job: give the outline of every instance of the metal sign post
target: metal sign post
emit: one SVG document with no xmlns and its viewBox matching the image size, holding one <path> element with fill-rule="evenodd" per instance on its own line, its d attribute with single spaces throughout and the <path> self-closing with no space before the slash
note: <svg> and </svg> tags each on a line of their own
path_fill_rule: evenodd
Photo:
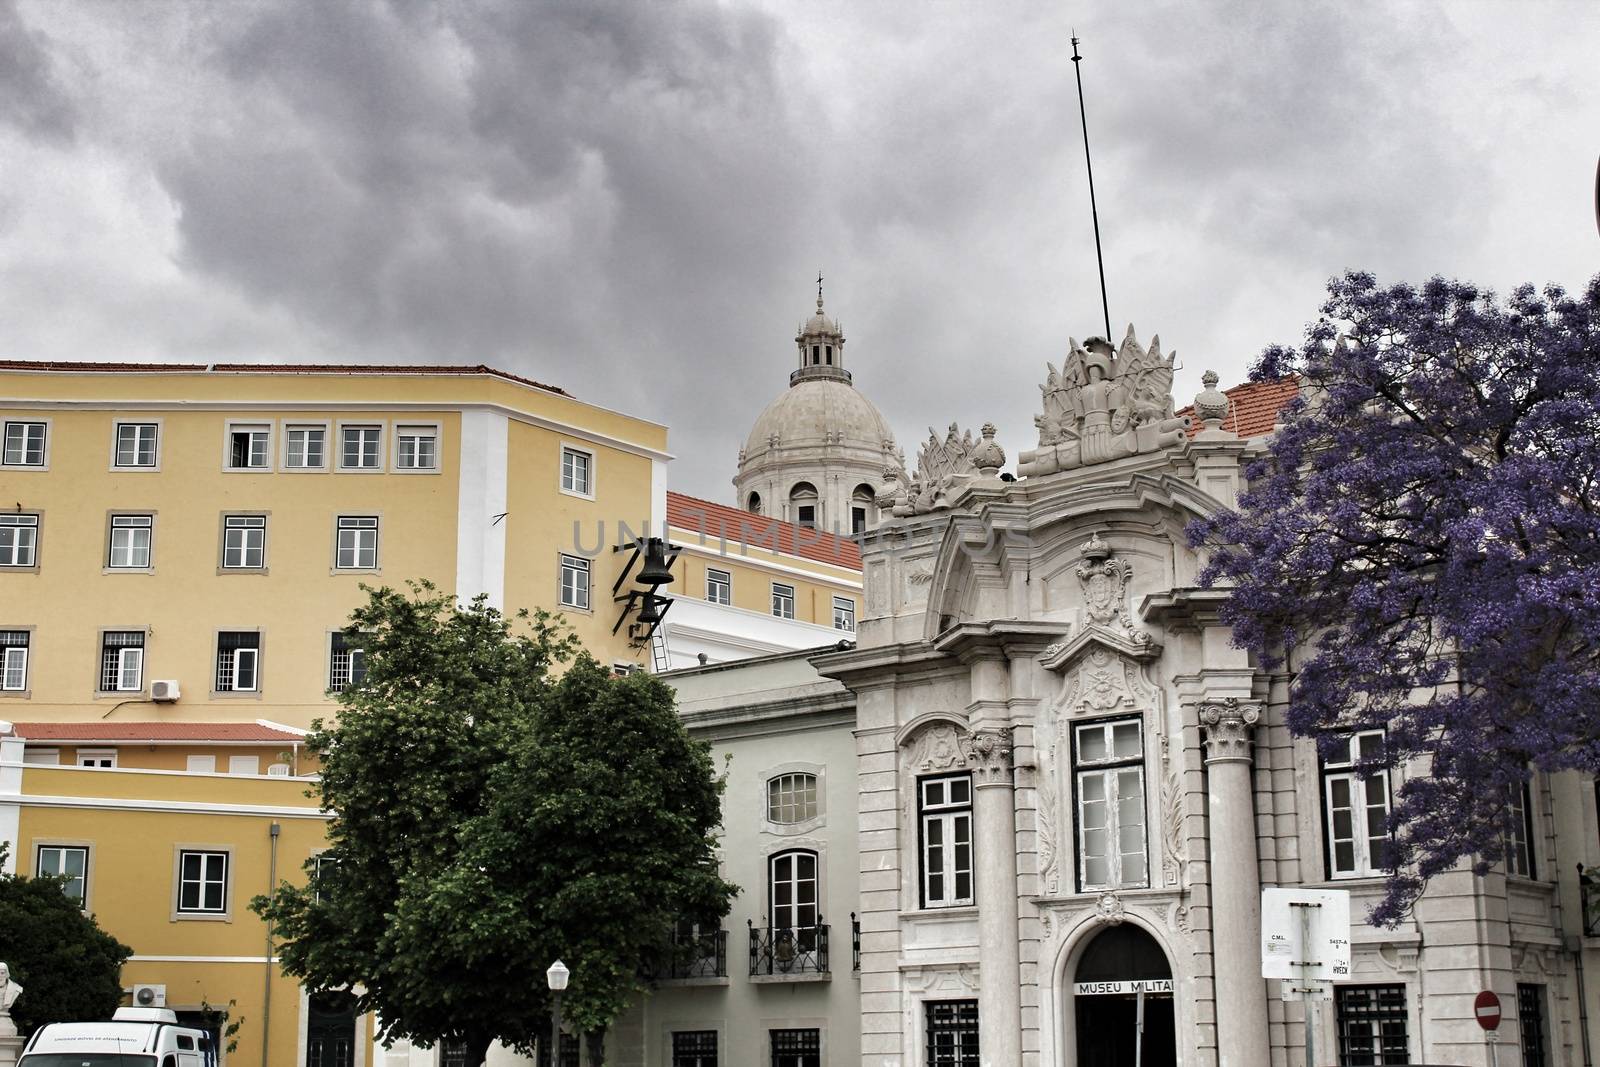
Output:
<svg viewBox="0 0 1600 1067">
<path fill-rule="evenodd" d="M 1284 1000 L 1300 999 L 1304 1006 L 1306 1053 L 1306 1067 L 1316 1067 L 1316 1001 L 1331 997 L 1331 982 L 1348 979 L 1350 972 L 1349 891 L 1273 888 L 1262 890 L 1262 977 L 1285 979 Z"/>
<path fill-rule="evenodd" d="M 1499 997 L 1491 990 L 1481 990 L 1475 998 L 1473 1007 L 1476 1020 L 1485 1033 L 1489 1047 L 1491 1067 L 1497 1067 L 1497 1029 L 1502 1017 Z"/>
<path fill-rule="evenodd" d="M 1136 1038 L 1134 1067 L 1142 1067 L 1142 1038 L 1145 1024 L 1144 1019 L 1145 992 L 1142 985 L 1136 991 Z"/>
</svg>

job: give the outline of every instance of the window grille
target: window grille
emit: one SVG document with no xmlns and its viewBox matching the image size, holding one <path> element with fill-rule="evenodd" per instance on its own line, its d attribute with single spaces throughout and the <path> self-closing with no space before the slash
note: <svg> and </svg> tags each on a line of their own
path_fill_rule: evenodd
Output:
<svg viewBox="0 0 1600 1067">
<path fill-rule="evenodd" d="M 142 689 L 142 659 L 146 635 L 141 631 L 106 631 L 102 637 L 101 665 L 98 687 L 101 692 L 136 691 Z"/>
<path fill-rule="evenodd" d="M 925 1010 L 927 1053 L 926 1063 L 931 1067 L 978 1067 L 979 1022 L 977 1000 L 972 1000 L 926 1002 Z"/>
<path fill-rule="evenodd" d="M 352 645 L 350 639 L 342 632 L 335 631 L 330 637 L 330 664 L 329 691 L 341 692 L 350 686 L 362 682 L 366 675 L 365 650 L 357 645 Z"/>
<path fill-rule="evenodd" d="M 468 1049 L 465 1041 L 451 1040 L 441 1041 L 441 1067 L 478 1067 L 468 1063 Z"/>
<path fill-rule="evenodd" d="M 1544 998 L 1544 986 L 1532 984 L 1517 984 L 1518 1013 L 1522 1047 L 1523 1067 L 1544 1067 L 1547 1063 L 1543 1002 Z"/>
<path fill-rule="evenodd" d="M 256 691 L 259 686 L 259 632 L 248 631 L 244 632 L 222 632 L 218 633 L 217 654 L 216 691 L 221 692 L 237 691 L 248 692 Z"/>
<path fill-rule="evenodd" d="M 718 1032 L 713 1030 L 701 1031 L 675 1031 L 672 1035 L 672 1067 L 717 1067 L 718 1041 Z"/>
<path fill-rule="evenodd" d="M 19 692 L 27 690 L 27 672 L 30 638 L 29 631 L 0 631 L 0 691 Z"/>
<path fill-rule="evenodd" d="M 769 1031 L 772 1067 L 821 1067 L 820 1031 L 816 1029 L 782 1029 Z"/>
<path fill-rule="evenodd" d="M 1401 985 L 1335 987 L 1340 1064 L 1361 1067 L 1372 1065 L 1405 1064 L 1409 1062 L 1406 987 Z"/>
</svg>

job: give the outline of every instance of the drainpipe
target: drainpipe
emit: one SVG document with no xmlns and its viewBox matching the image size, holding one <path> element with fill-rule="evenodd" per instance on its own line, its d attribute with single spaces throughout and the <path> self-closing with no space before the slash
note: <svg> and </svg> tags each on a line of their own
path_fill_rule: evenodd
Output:
<svg viewBox="0 0 1600 1067">
<path fill-rule="evenodd" d="M 262 1023 L 262 1046 L 261 1067 L 269 1067 L 270 1013 L 272 978 L 273 932 L 270 918 L 267 922 Z M 280 826 L 277 821 L 273 821 L 269 828 L 269 874 L 268 897 L 272 895 L 276 886 L 276 867 Z"/>
</svg>

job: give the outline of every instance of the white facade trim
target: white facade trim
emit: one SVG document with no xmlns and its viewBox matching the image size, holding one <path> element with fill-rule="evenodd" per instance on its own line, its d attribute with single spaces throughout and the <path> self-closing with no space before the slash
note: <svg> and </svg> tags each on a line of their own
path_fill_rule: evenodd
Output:
<svg viewBox="0 0 1600 1067">
<path fill-rule="evenodd" d="M 115 798 L 81 797 L 34 795 L 19 795 L 14 802 L 17 806 L 98 810 L 127 810 L 185 814 L 251 815 L 324 820 L 329 820 L 334 816 L 316 809 L 266 805 L 233 804 L 159 800 L 138 800 Z M 234 781 L 240 776 L 230 776 Z"/>
<path fill-rule="evenodd" d="M 190 955 L 146 955 L 136 954 L 129 957 L 129 961 L 138 962 L 250 964 L 279 963 L 279 957 L 251 956 L 212 956 Z"/>
<path fill-rule="evenodd" d="M 772 562 L 739 552 L 720 551 L 707 545 L 686 541 L 682 544 L 674 539 L 674 545 L 688 553 L 705 558 L 719 560 L 733 560 L 775 573 L 801 577 L 819 584 L 829 585 L 844 589 L 860 591 L 864 588 L 863 581 L 841 578 L 791 565 Z M 705 538 L 702 533 L 673 526 L 671 531 L 697 539 Z M 746 543 L 729 540 L 726 544 L 748 547 Z M 820 563 L 821 566 L 834 567 L 839 565 Z"/>
<path fill-rule="evenodd" d="M 480 594 L 487 594 L 489 606 L 499 609 L 504 607 L 509 422 L 506 416 L 488 411 L 464 411 L 462 415 L 458 485 L 456 597 L 465 602 Z"/>
</svg>

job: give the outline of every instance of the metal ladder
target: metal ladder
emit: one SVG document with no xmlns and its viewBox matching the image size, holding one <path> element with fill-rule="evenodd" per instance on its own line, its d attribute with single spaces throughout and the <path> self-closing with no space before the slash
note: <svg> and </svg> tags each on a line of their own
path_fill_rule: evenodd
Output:
<svg viewBox="0 0 1600 1067">
<path fill-rule="evenodd" d="M 665 623 L 660 623 L 651 639 L 651 648 L 653 668 L 653 673 L 659 674 L 671 669 L 671 662 L 667 639 L 667 633 Z"/>
</svg>

